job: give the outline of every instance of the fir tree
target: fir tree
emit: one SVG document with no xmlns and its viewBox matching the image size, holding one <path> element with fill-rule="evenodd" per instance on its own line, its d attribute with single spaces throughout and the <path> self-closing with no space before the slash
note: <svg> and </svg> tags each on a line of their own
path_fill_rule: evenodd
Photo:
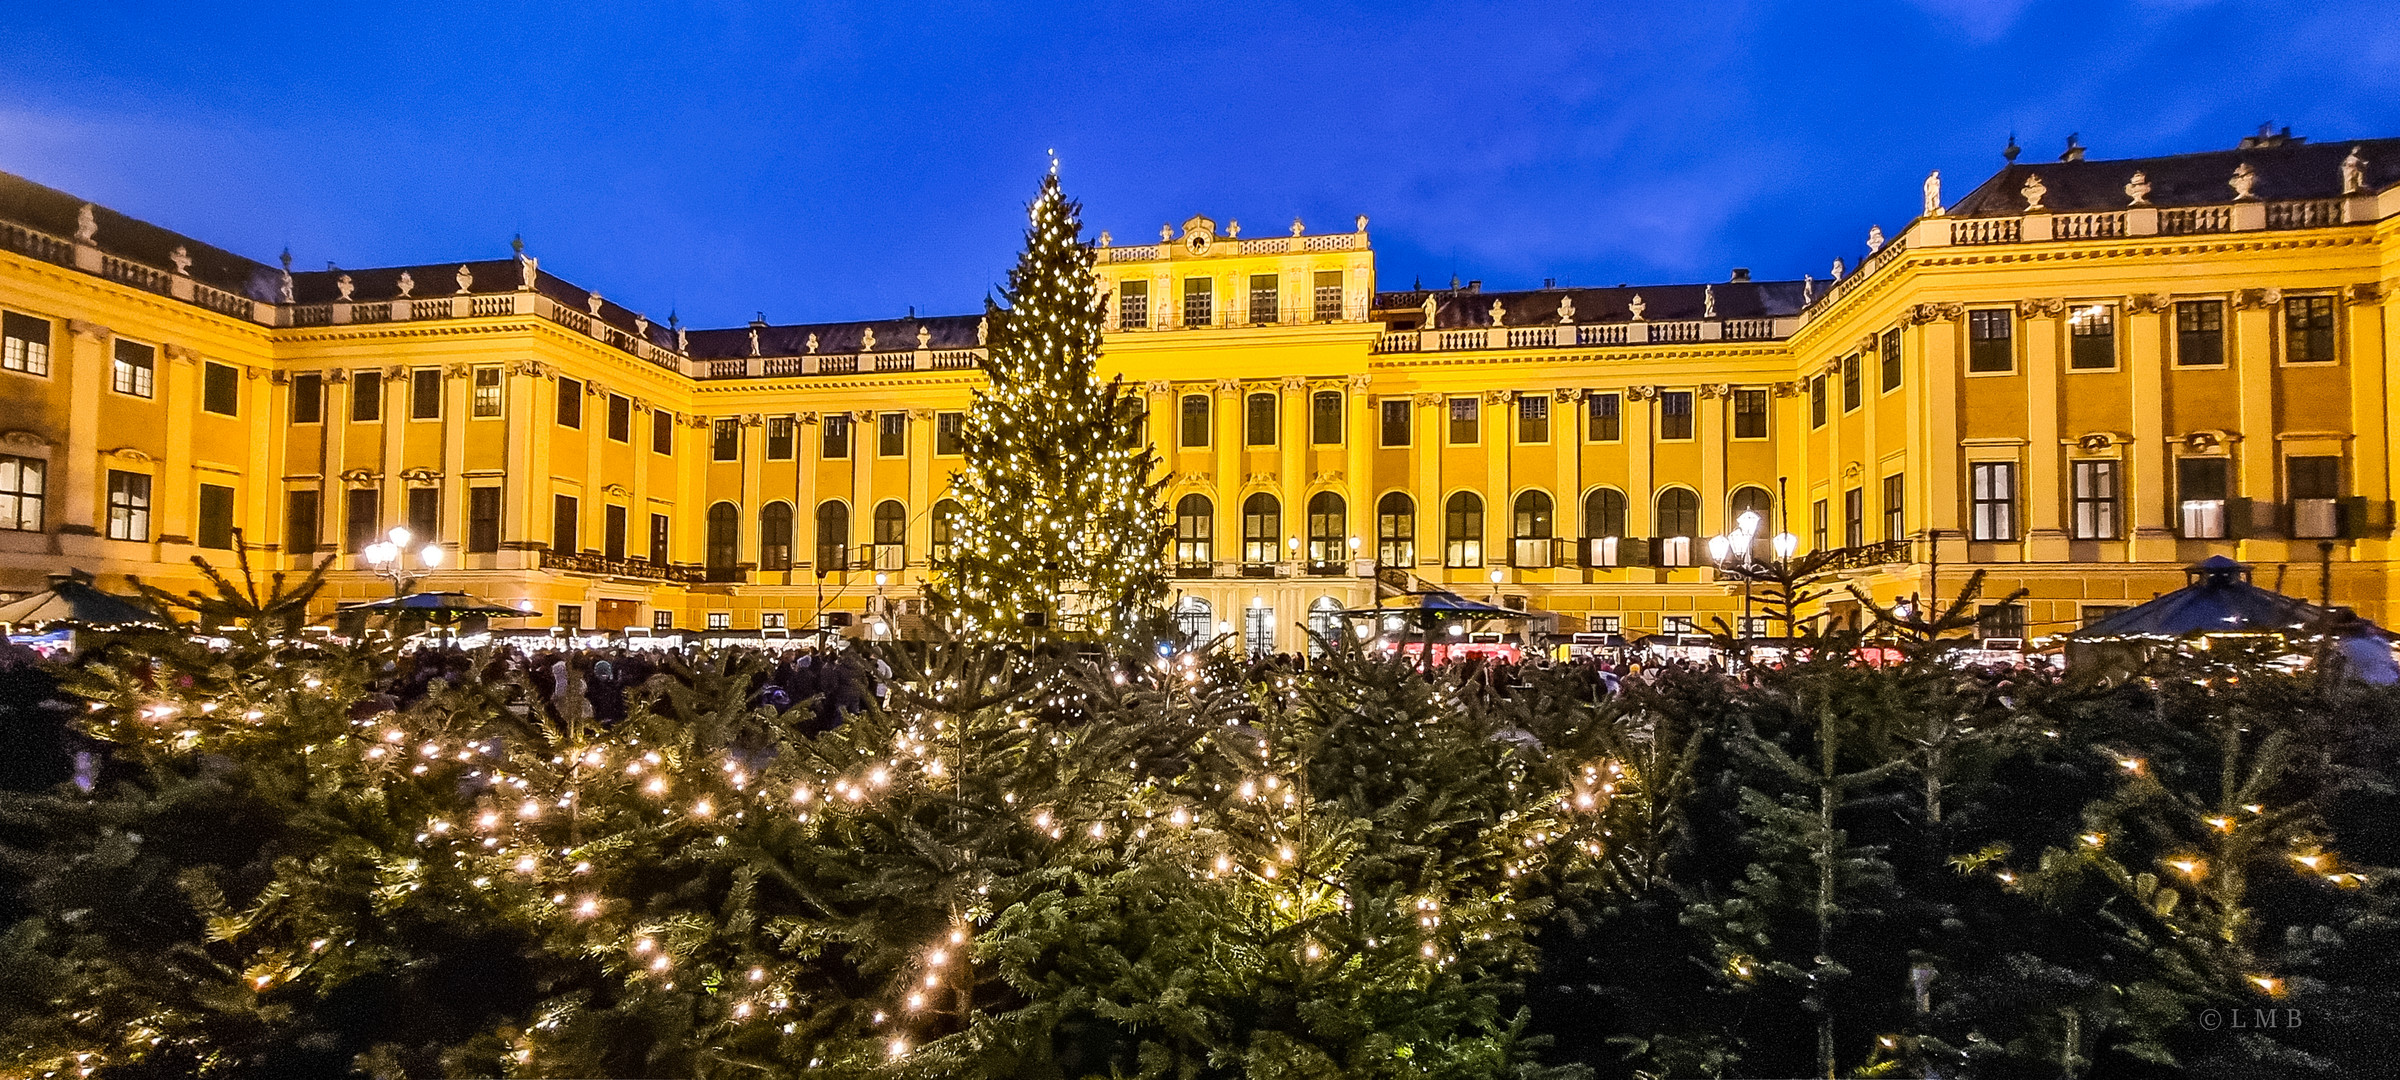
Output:
<svg viewBox="0 0 2400 1080">
<path fill-rule="evenodd" d="M 1079 205 L 1063 195 L 1054 167 L 1033 204 L 1024 247 L 1001 304 L 987 301 L 988 348 L 982 367 L 990 385 L 976 394 L 964 429 L 966 467 L 952 478 L 959 511 L 947 524 L 952 540 L 947 556 L 935 560 L 933 593 L 965 633 L 991 640 L 1044 631 L 1108 639 L 1154 628 L 1164 596 L 1163 555 L 1168 534 L 1151 475 L 1155 457 L 1140 441 L 1142 402 L 1115 379 L 1102 386 L 1094 376 L 1105 303 L 1092 272 L 1092 249 L 1080 239 Z"/>
</svg>

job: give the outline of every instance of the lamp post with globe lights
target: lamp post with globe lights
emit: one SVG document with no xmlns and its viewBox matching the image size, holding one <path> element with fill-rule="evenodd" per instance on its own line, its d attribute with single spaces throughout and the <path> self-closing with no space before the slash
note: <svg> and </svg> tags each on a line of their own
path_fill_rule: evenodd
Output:
<svg viewBox="0 0 2400 1080">
<path fill-rule="evenodd" d="M 1738 576 L 1742 582 L 1742 616 L 1735 635 L 1738 661 L 1746 668 L 1751 634 L 1752 583 L 1763 574 L 1779 573 L 1798 550 L 1798 538 L 1789 532 L 1780 532 L 1771 537 L 1772 565 L 1756 558 L 1756 542 L 1763 519 L 1754 511 L 1744 511 L 1736 517 L 1735 527 L 1727 533 L 1710 537 L 1707 543 L 1711 561 L 1720 572 Z"/>
<path fill-rule="evenodd" d="M 427 543 L 412 553 L 408 547 L 415 540 L 412 532 L 404 526 L 395 526 L 387 532 L 385 539 L 368 545 L 361 554 L 372 572 L 393 582 L 395 599 L 405 595 L 409 588 L 438 569 L 446 559 L 446 552 L 438 543 Z M 411 553 L 416 563 L 414 569 L 407 565 Z"/>
</svg>

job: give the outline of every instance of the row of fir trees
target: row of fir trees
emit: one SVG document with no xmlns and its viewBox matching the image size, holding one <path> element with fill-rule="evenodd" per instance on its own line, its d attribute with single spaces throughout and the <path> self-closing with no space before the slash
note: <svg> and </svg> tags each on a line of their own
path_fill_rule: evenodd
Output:
<svg viewBox="0 0 2400 1080">
<path fill-rule="evenodd" d="M 0 1075 L 36 1077 L 553 1077 L 1430 1078 L 1886 1076 L 2023 1077 L 2361 1077 L 2400 1031 L 2392 690 L 2237 648 L 2166 652 L 2105 677 L 1971 669 L 1955 660 L 1974 595 L 1846 632 L 1808 620 L 1805 573 L 1783 584 L 1793 649 L 1739 672 L 1672 667 L 1618 680 L 1585 666 L 1427 669 L 1332 641 L 1307 666 L 1253 663 L 1207 641 L 1161 649 L 1161 529 L 1135 401 L 1094 376 L 1099 310 L 1075 211 L 1051 178 L 1033 206 L 1026 251 L 992 317 L 991 387 L 975 404 L 956 546 L 936 569 L 937 641 L 857 644 L 892 670 L 839 724 L 760 693 L 772 656 L 732 649 L 670 654 L 610 723 L 579 706 L 580 681 L 511 658 L 296 634 L 324 573 L 258 584 L 244 571 L 178 603 L 216 636 L 127 635 L 68 665 L 0 667 L 8 791 L 0 794 Z"/>
</svg>

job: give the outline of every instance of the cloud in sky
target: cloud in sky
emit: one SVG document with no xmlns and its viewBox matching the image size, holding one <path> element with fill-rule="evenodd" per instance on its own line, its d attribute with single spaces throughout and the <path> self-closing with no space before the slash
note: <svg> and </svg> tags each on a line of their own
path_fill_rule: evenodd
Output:
<svg viewBox="0 0 2400 1080">
<path fill-rule="evenodd" d="M 1297 215 L 1323 231 L 1369 213 L 1384 285 L 1480 277 L 1493 286 L 1717 278 L 1734 264 L 1791 277 L 1856 253 L 1868 225 L 1905 223 L 1926 169 L 1941 168 L 1956 194 L 1988 174 L 2011 131 L 2041 158 L 2074 131 L 2101 157 L 2218 148 L 2266 120 L 2323 138 L 2400 134 L 2400 20 L 2386 3 L 2234 4 L 1920 0 L 1834 5 L 1735 0 L 1704 4 L 1309 4 L 1230 15 L 1220 4 L 754 5 L 595 2 L 571 10 L 501 0 L 469 7 L 180 9 L 91 7 L 16 13 L 0 59 L 0 166 L 261 258 L 289 244 L 302 265 L 367 265 L 494 256 L 520 231 L 549 268 L 661 317 L 671 308 L 701 323 L 859 317 L 973 309 L 1012 259 L 1024 203 L 1054 146 L 1091 227 L 1133 241 L 1198 211 L 1277 234 Z"/>
</svg>

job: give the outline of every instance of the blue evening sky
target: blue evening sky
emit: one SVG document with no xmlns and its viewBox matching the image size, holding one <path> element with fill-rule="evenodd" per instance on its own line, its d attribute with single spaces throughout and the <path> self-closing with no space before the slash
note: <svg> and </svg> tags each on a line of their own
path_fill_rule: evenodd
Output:
<svg viewBox="0 0 2400 1080">
<path fill-rule="evenodd" d="M 729 325 L 762 310 L 775 322 L 972 311 L 1013 259 L 1025 203 L 1055 146 L 1090 230 L 1135 243 L 1196 212 L 1276 235 L 1296 216 L 1327 232 L 1370 214 L 1382 288 L 1479 277 L 1491 288 L 1719 279 L 1736 264 L 1766 276 L 1821 275 L 1837 254 L 1854 262 L 1869 224 L 1895 228 L 1914 215 L 1924 172 L 1939 167 L 1954 199 L 1995 169 L 2012 130 L 2039 161 L 2078 131 L 2096 158 L 2229 147 L 2265 120 L 2319 140 L 2400 135 L 2400 5 L 2388 0 L 2303 2 L 1912 0 L 1879 3 L 1495 4 L 1109 2 L 1092 4 L 643 3 L 16 3 L 0 21 L 0 167 L 264 260 L 288 245 L 300 266 L 364 266 L 499 257 L 519 232 L 548 269 L 663 320 L 671 308 L 696 325 Z"/>
</svg>

